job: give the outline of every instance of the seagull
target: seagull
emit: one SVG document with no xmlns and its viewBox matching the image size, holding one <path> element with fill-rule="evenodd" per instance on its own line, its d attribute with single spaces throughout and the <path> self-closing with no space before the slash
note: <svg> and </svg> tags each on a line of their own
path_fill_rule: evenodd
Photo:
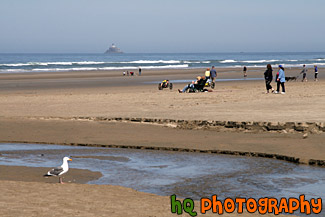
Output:
<svg viewBox="0 0 325 217">
<path fill-rule="evenodd" d="M 53 176 L 60 176 L 68 172 L 69 168 L 68 163 L 68 161 L 72 161 L 73 160 L 68 157 L 64 157 L 63 160 L 63 162 L 61 166 L 60 167 L 54 168 L 47 172 L 48 173 L 44 175 L 44 177 Z M 59 183 L 64 184 L 62 180 L 62 177 L 59 177 Z"/>
</svg>

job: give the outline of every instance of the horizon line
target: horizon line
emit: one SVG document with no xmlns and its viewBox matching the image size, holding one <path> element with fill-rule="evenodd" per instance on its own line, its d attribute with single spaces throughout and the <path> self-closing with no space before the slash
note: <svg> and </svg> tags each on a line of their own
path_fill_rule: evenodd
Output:
<svg viewBox="0 0 325 217">
<path fill-rule="evenodd" d="M 117 53 L 113 53 L 109 54 L 102 52 L 0 52 L 0 54 L 95 54 L 114 55 L 122 55 L 120 56 L 127 54 L 208 54 L 237 53 L 325 53 L 325 51 L 223 51 L 221 52 L 131 52 Z"/>
</svg>

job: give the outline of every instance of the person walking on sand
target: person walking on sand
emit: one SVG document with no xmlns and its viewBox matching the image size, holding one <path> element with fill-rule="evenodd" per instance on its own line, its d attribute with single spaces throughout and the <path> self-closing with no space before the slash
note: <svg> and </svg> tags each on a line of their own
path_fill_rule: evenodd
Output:
<svg viewBox="0 0 325 217">
<path fill-rule="evenodd" d="M 303 77 L 302 82 L 305 82 L 303 81 L 307 82 L 306 74 L 308 70 L 306 67 L 306 65 L 303 65 L 303 69 L 300 74 L 303 74 Z"/>
<path fill-rule="evenodd" d="M 315 80 L 317 83 L 318 79 L 318 69 L 317 65 L 314 65 L 315 76 Z"/>
<path fill-rule="evenodd" d="M 278 73 L 279 73 L 277 80 L 277 90 L 273 93 L 279 93 L 280 89 L 280 84 L 282 88 L 282 90 L 281 94 L 285 94 L 285 84 L 284 86 L 285 80 L 285 76 L 284 69 L 282 65 L 279 65 L 279 69 Z"/>
<path fill-rule="evenodd" d="M 273 72 L 272 74 L 273 70 L 271 64 L 267 64 L 267 69 L 264 73 L 265 82 L 266 84 L 266 88 L 267 92 L 265 93 L 269 93 L 269 90 L 273 90 L 271 91 L 274 92 L 274 90 L 271 85 L 271 83 L 273 79 Z"/>
<path fill-rule="evenodd" d="M 210 71 L 210 75 L 212 82 L 214 82 L 217 76 L 217 73 L 215 69 L 215 65 L 214 67 L 213 65 Z"/>
<path fill-rule="evenodd" d="M 247 76 L 247 67 L 245 65 L 243 69 L 244 77 L 245 79 Z"/>
<path fill-rule="evenodd" d="M 139 76 L 141 76 L 142 69 L 139 67 Z"/>
</svg>

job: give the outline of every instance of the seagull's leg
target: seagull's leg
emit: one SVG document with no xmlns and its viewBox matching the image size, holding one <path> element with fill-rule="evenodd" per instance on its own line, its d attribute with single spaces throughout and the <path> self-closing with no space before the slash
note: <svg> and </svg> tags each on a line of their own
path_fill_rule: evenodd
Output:
<svg viewBox="0 0 325 217">
<path fill-rule="evenodd" d="M 64 184 L 62 180 L 62 177 L 59 177 L 59 182 L 60 184 Z"/>
</svg>

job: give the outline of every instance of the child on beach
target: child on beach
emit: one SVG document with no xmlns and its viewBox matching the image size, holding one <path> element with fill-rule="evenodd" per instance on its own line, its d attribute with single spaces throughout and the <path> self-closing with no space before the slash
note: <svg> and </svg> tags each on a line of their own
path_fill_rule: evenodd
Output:
<svg viewBox="0 0 325 217">
<path fill-rule="evenodd" d="M 210 68 L 206 68 L 208 69 L 205 71 L 205 76 L 208 81 L 210 78 Z"/>
<path fill-rule="evenodd" d="M 314 65 L 315 77 L 315 81 L 318 81 L 318 69 L 317 65 Z"/>
<path fill-rule="evenodd" d="M 284 69 L 282 65 L 279 65 L 279 69 L 278 73 L 279 73 L 277 80 L 277 91 L 273 92 L 275 93 L 279 93 L 280 89 L 280 84 L 282 88 L 282 90 L 281 94 L 285 94 L 285 85 L 284 87 L 285 80 L 285 76 Z"/>
</svg>

